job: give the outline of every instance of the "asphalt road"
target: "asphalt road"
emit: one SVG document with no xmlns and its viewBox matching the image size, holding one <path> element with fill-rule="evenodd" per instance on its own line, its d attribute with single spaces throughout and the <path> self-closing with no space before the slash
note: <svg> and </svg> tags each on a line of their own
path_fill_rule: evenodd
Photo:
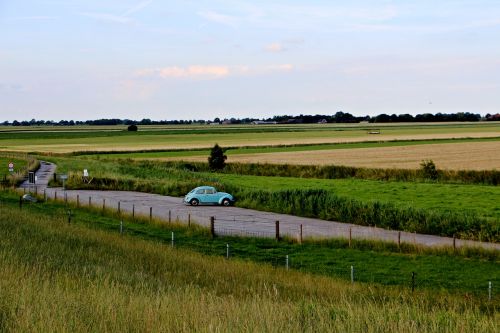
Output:
<svg viewBox="0 0 500 333">
<path fill-rule="evenodd" d="M 43 162 L 37 174 L 37 191 L 40 195 L 44 190 L 47 197 L 74 201 L 79 200 L 80 205 L 84 206 L 90 204 L 94 206 L 115 209 L 125 213 L 134 213 L 138 215 L 149 216 L 151 211 L 153 217 L 164 220 L 167 224 L 169 220 L 184 223 L 188 221 L 206 226 L 210 225 L 210 216 L 215 217 L 215 230 L 217 234 L 226 234 L 265 237 L 275 237 L 276 221 L 279 221 L 279 227 L 280 235 L 298 238 L 302 227 L 303 238 L 325 238 L 340 237 L 358 239 L 371 239 L 398 242 L 399 233 L 401 242 L 411 243 L 428 246 L 453 246 L 453 238 L 396 231 L 323 220 L 253 210 L 234 207 L 210 206 L 189 206 L 184 204 L 181 198 L 146 193 L 125 191 L 65 190 L 61 188 L 48 188 L 47 185 L 56 168 L 53 164 Z M 473 246 L 500 250 L 500 244 L 460 240 L 456 239 L 456 247 Z M 21 187 L 29 187 L 25 182 Z"/>
</svg>

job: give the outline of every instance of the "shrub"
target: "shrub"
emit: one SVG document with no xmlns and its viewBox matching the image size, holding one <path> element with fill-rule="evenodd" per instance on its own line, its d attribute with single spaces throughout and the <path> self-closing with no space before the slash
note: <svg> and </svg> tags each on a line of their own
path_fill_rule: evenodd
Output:
<svg viewBox="0 0 500 333">
<path fill-rule="evenodd" d="M 424 178 L 435 180 L 438 178 L 438 171 L 435 164 L 432 160 L 423 160 L 420 165 L 421 167 L 421 171 L 423 175 Z"/>
<path fill-rule="evenodd" d="M 130 124 L 127 128 L 127 131 L 132 131 L 134 132 L 138 130 L 138 129 L 137 125 L 133 124 L 131 126 Z"/>
<path fill-rule="evenodd" d="M 208 164 L 210 169 L 213 170 L 220 170 L 224 169 L 225 165 L 225 161 L 228 157 L 224 154 L 224 150 L 217 144 L 215 144 L 213 148 L 211 150 L 210 155 L 208 158 Z"/>
</svg>

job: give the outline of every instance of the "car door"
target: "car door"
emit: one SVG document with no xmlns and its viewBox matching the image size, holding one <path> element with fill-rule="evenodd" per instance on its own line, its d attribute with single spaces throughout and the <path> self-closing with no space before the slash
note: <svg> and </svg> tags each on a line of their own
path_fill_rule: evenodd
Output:
<svg viewBox="0 0 500 333">
<path fill-rule="evenodd" d="M 205 191 L 206 203 L 213 204 L 217 204 L 218 202 L 218 197 L 217 192 L 216 190 L 212 188 L 213 189 L 206 189 Z"/>
</svg>

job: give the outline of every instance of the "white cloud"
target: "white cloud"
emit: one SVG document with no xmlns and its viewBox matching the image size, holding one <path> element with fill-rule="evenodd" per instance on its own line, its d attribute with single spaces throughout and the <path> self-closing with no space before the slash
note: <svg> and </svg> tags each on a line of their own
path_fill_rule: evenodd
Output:
<svg viewBox="0 0 500 333">
<path fill-rule="evenodd" d="M 286 49 L 283 44 L 275 42 L 275 43 L 268 44 L 265 48 L 266 51 L 274 53 L 282 52 L 286 50 Z"/>
<path fill-rule="evenodd" d="M 214 65 L 210 66 L 194 65 L 183 67 L 174 66 L 152 69 L 141 69 L 136 72 L 136 76 L 141 77 L 157 77 L 165 79 L 170 78 L 181 78 L 204 79 L 219 79 L 231 76 L 254 75 L 259 75 L 277 72 L 287 72 L 293 70 L 294 66 L 290 64 L 280 64 L 278 65 L 260 66 L 252 67 L 243 65 L 237 66 Z"/>
<path fill-rule="evenodd" d="M 233 16 L 223 14 L 213 11 L 205 11 L 201 12 L 196 13 L 203 18 L 209 21 L 215 22 L 221 24 L 230 26 L 234 26 L 238 23 L 238 18 Z"/>
</svg>

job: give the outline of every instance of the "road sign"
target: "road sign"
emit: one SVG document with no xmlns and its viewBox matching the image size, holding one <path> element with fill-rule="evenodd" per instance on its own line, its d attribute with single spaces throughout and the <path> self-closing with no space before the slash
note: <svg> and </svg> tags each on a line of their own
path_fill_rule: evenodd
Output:
<svg viewBox="0 0 500 333">
<path fill-rule="evenodd" d="M 15 163 L 9 162 L 8 166 L 9 170 L 9 172 L 14 172 L 14 164 Z"/>
</svg>

